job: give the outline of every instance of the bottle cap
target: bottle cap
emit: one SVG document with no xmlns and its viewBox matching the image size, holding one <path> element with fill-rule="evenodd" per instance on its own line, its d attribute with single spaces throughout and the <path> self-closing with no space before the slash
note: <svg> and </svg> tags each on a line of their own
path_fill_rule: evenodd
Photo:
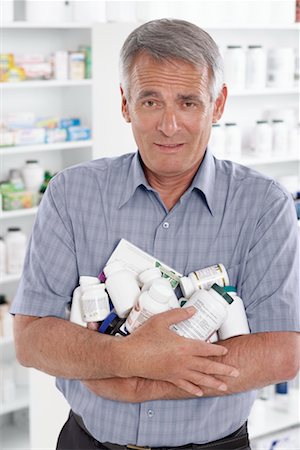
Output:
<svg viewBox="0 0 300 450">
<path fill-rule="evenodd" d="M 6 304 L 8 303 L 6 299 L 6 296 L 4 294 L 0 294 L 0 305 L 2 304 Z"/>
<path fill-rule="evenodd" d="M 82 298 L 86 298 L 92 296 L 102 296 L 105 292 L 105 284 L 103 283 L 101 284 L 83 285 L 82 288 Z"/>
<path fill-rule="evenodd" d="M 16 232 L 21 231 L 21 228 L 19 227 L 9 227 L 8 230 L 8 232 Z"/>
<path fill-rule="evenodd" d="M 237 290 L 236 287 L 232 286 L 228 285 L 230 286 L 225 286 L 223 287 L 224 291 L 229 293 L 231 292 L 235 292 L 236 294 Z"/>
<path fill-rule="evenodd" d="M 169 286 L 164 283 L 161 283 L 159 279 L 158 282 L 154 282 L 151 286 L 149 291 L 148 291 L 150 296 L 153 300 L 157 301 L 160 303 L 168 303 L 171 296 L 172 296 L 173 292 L 170 283 Z"/>
<path fill-rule="evenodd" d="M 115 273 L 125 268 L 125 264 L 122 261 L 116 260 L 107 265 L 103 270 L 104 273 L 106 277 L 107 278 L 114 273 Z"/>
<path fill-rule="evenodd" d="M 194 291 L 195 290 L 192 281 L 187 277 L 181 277 L 180 280 L 180 286 L 183 294 L 185 298 L 190 298 Z"/>
<path fill-rule="evenodd" d="M 233 303 L 234 299 L 228 294 L 227 294 L 226 290 L 222 287 L 215 283 L 211 288 L 212 289 L 216 292 L 229 304 Z"/>
<path fill-rule="evenodd" d="M 150 268 L 140 273 L 138 279 L 139 277 L 139 280 L 143 285 L 153 280 L 158 279 L 161 277 L 161 272 L 159 268 L 157 267 L 152 267 L 154 268 Z"/>
<path fill-rule="evenodd" d="M 90 276 L 80 276 L 79 278 L 79 282 L 80 286 L 84 286 L 95 285 L 100 284 L 100 280 L 96 277 Z"/>
</svg>

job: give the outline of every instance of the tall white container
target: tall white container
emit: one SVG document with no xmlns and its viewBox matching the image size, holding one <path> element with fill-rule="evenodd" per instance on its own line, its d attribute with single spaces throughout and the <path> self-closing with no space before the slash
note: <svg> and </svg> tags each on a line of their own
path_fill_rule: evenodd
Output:
<svg viewBox="0 0 300 450">
<path fill-rule="evenodd" d="M 19 274 L 22 272 L 25 256 L 27 240 L 27 236 L 23 233 L 19 227 L 10 227 L 5 238 L 6 250 L 7 274 Z"/>
<path fill-rule="evenodd" d="M 140 289 L 135 274 L 126 268 L 125 264 L 123 262 L 115 260 L 106 266 L 103 271 L 105 275 L 106 279 L 105 285 L 116 312 L 120 318 L 125 318 L 138 300 L 140 293 Z"/>
<path fill-rule="evenodd" d="M 224 75 L 225 81 L 231 89 L 236 90 L 241 90 L 245 88 L 246 61 L 245 51 L 241 46 L 237 45 L 229 45 L 224 54 Z"/>
<path fill-rule="evenodd" d="M 87 328 L 87 323 L 83 319 L 81 303 L 82 288 L 89 286 L 95 286 L 100 284 L 100 280 L 96 277 L 86 276 L 80 276 L 79 281 L 79 286 L 76 287 L 73 292 L 71 309 L 70 316 L 70 321 Z"/>
<path fill-rule="evenodd" d="M 76 22 L 106 22 L 106 2 L 97 0 L 91 1 L 90 0 L 84 1 L 73 1 L 73 20 Z"/>
<path fill-rule="evenodd" d="M 213 124 L 212 127 L 210 138 L 208 145 L 211 152 L 218 158 L 224 158 L 225 156 L 225 135 L 223 127 L 220 124 L 216 123 L 218 124 Z"/>
<path fill-rule="evenodd" d="M 39 192 L 39 190 L 44 180 L 44 170 L 39 164 L 37 160 L 27 160 L 25 165 L 22 170 L 22 175 L 24 180 L 25 186 L 26 189 L 33 192 Z"/>
<path fill-rule="evenodd" d="M 260 89 L 265 88 L 267 80 L 267 58 L 265 50 L 259 45 L 249 45 L 248 48 L 246 58 L 246 89 Z"/>
<path fill-rule="evenodd" d="M 94 286 L 82 287 L 81 303 L 83 320 L 86 322 L 94 322 L 103 321 L 108 315 L 110 311 L 109 302 L 108 296 L 105 290 L 105 284 L 99 284 Z"/>
<path fill-rule="evenodd" d="M 125 323 L 125 327 L 128 332 L 131 333 L 135 330 L 141 325 L 148 319 L 154 315 L 168 310 L 170 309 L 170 293 L 172 296 L 172 289 L 170 285 L 168 286 L 160 282 L 160 280 L 155 280 L 149 290 L 150 291 L 143 291 L 138 300 L 133 308 L 130 313 Z"/>
<path fill-rule="evenodd" d="M 272 153 L 277 156 L 283 155 L 287 152 L 288 140 L 288 129 L 284 121 L 280 119 L 275 119 L 272 121 L 273 137 L 273 142 Z"/>
<path fill-rule="evenodd" d="M 233 123 L 225 123 L 225 151 L 226 157 L 231 158 L 239 158 L 241 157 L 242 145 L 242 139 L 240 127 L 235 123 L 231 122 Z"/>
<path fill-rule="evenodd" d="M 256 122 L 256 124 L 253 135 L 253 141 L 252 146 L 254 155 L 260 158 L 266 158 L 270 157 L 272 153 L 273 137 L 273 133 L 272 128 L 268 122 L 268 121 L 261 120 Z"/>
<path fill-rule="evenodd" d="M 283 88 L 285 89 L 294 87 L 295 61 L 294 48 L 286 48 L 282 48 L 270 49 L 268 53 L 268 62 L 267 66 L 268 74 L 268 86 L 276 88 Z"/>
<path fill-rule="evenodd" d="M 234 300 L 229 306 L 227 310 L 228 313 L 226 318 L 221 325 L 218 331 L 218 338 L 224 340 L 236 336 L 248 334 L 250 333 L 248 322 L 245 310 L 243 301 L 237 294 L 236 288 L 232 286 L 226 286 L 224 289 Z"/>
<path fill-rule="evenodd" d="M 31 0 L 26 0 L 25 5 L 25 15 L 26 21 L 40 23 L 47 23 L 51 22 L 60 23 L 66 21 L 66 2 L 63 0 L 45 0 L 41 1 Z"/>
</svg>

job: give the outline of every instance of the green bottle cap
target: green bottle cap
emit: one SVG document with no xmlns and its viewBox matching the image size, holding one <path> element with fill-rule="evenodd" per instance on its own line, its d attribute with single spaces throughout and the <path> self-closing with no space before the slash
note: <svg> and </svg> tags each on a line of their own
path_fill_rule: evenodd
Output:
<svg viewBox="0 0 300 450">
<path fill-rule="evenodd" d="M 213 289 L 220 295 L 221 295 L 228 304 L 231 304 L 234 300 L 226 291 L 224 288 L 215 283 L 214 285 L 213 283 L 212 289 Z"/>
<path fill-rule="evenodd" d="M 236 287 L 232 286 L 224 286 L 223 288 L 226 292 L 230 293 L 231 292 L 235 292 L 236 294 L 237 290 Z"/>
</svg>

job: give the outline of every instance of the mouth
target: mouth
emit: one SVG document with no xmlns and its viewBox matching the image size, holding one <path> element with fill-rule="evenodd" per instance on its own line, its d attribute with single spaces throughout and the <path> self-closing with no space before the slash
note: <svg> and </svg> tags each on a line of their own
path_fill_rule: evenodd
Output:
<svg viewBox="0 0 300 450">
<path fill-rule="evenodd" d="M 184 145 L 184 143 L 174 143 L 170 144 L 166 143 L 165 144 L 161 143 L 154 143 L 155 146 L 158 147 L 159 150 L 164 152 L 167 153 L 174 153 L 182 149 Z"/>
</svg>

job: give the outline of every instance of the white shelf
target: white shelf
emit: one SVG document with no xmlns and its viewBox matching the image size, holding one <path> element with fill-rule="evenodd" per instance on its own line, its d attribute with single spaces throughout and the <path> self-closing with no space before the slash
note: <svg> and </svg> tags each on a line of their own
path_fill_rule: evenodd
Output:
<svg viewBox="0 0 300 450">
<path fill-rule="evenodd" d="M 283 88 L 275 88 L 265 87 L 267 88 L 249 90 L 251 89 L 239 90 L 231 90 L 229 87 L 228 95 L 232 97 L 240 97 L 255 96 L 276 95 L 295 95 L 299 94 L 299 87 L 295 87 L 287 89 Z"/>
<path fill-rule="evenodd" d="M 93 143 L 92 140 L 83 140 L 81 141 L 73 141 L 63 142 L 51 144 L 31 145 L 27 146 L 14 146 L 4 147 L 0 148 L 0 155 L 5 155 L 20 154 L 24 153 L 25 154 L 32 152 L 41 152 L 56 151 L 83 148 L 91 147 Z"/>
<path fill-rule="evenodd" d="M 279 410 L 280 402 L 278 399 L 265 400 L 257 399 L 255 402 L 248 421 L 249 437 L 253 439 L 273 433 L 295 426 L 300 425 L 300 392 L 296 389 L 290 390 L 288 402 L 288 410 Z"/>
<path fill-rule="evenodd" d="M 15 282 L 20 280 L 20 274 L 6 274 L 1 276 L 0 277 L 0 285 L 2 285 Z"/>
<path fill-rule="evenodd" d="M 278 156 L 271 156 L 267 158 L 259 158 L 252 156 L 245 155 L 240 158 L 235 158 L 237 159 L 232 158 L 232 160 L 246 166 L 267 165 L 276 164 L 288 162 L 294 162 L 292 161 L 298 162 L 300 161 L 300 157 L 297 155 L 292 155 L 284 156 L 286 155 Z"/>
<path fill-rule="evenodd" d="M 23 21 L 17 21 L 13 22 L 9 22 L 1 24 L 3 29 L 91 29 L 93 23 L 87 22 L 82 22 L 84 23 L 76 22 L 69 22 L 55 23 L 51 22 L 47 23 L 39 23 Z"/>
<path fill-rule="evenodd" d="M 25 386 L 23 387 L 17 387 L 16 392 L 15 398 L 13 401 L 5 403 L 1 403 L 0 406 L 0 416 L 5 414 L 19 410 L 26 408 L 28 408 L 29 404 L 29 388 Z"/>
<path fill-rule="evenodd" d="M 0 89 L 8 90 L 13 89 L 17 89 L 40 88 L 45 88 L 68 87 L 83 87 L 92 86 L 92 79 L 86 79 L 82 80 L 43 80 L 31 81 L 9 82 L 0 82 Z"/>
<path fill-rule="evenodd" d="M 0 429 L 0 445 L 1 449 L 6 450 L 31 450 L 29 434 L 28 425 L 17 426 L 13 424 L 8 424 L 6 425 L 2 425 Z"/>
<path fill-rule="evenodd" d="M 37 211 L 38 207 L 34 207 L 32 208 L 26 208 L 17 210 L 9 211 L 1 211 L 0 214 L 0 219 L 6 219 L 22 217 L 26 216 L 35 215 Z"/>
</svg>

